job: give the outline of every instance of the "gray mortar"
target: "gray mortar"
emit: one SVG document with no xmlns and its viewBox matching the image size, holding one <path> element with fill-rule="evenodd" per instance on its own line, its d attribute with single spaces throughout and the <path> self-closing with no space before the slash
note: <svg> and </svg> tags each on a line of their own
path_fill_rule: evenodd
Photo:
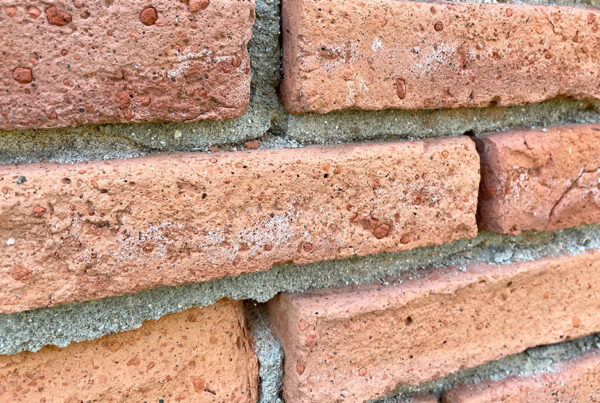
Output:
<svg viewBox="0 0 600 403">
<path fill-rule="evenodd" d="M 281 343 L 276 336 L 272 328 L 264 307 L 252 301 L 248 301 L 245 305 L 247 314 L 251 327 L 251 332 L 254 342 L 254 349 L 258 359 L 259 365 L 259 372 L 260 382 L 258 403 L 283 403 L 279 396 L 282 390 L 283 380 L 283 351 Z"/>
<path fill-rule="evenodd" d="M 484 364 L 480 366 L 460 371 L 455 373 L 418 386 L 402 386 L 397 389 L 397 395 L 372 401 L 378 403 L 391 403 L 410 402 L 415 394 L 429 393 L 439 398 L 442 393 L 450 389 L 457 383 L 478 383 L 485 380 L 497 381 L 512 376 L 525 377 L 540 373 L 550 373 L 555 371 L 557 365 L 571 359 L 577 358 L 588 352 L 597 351 L 600 346 L 600 333 L 573 340 L 551 345 L 537 347 L 528 349 L 521 353 L 509 356 L 502 359 Z"/>
<path fill-rule="evenodd" d="M 544 256 L 584 253 L 586 249 L 600 248 L 600 224 L 544 233 L 524 233 L 517 237 L 507 237 L 484 232 L 473 240 L 461 240 L 445 245 L 422 248 L 396 253 L 386 253 L 342 260 L 321 262 L 302 266 L 289 265 L 279 266 L 264 272 L 254 273 L 174 287 L 162 287 L 135 294 L 10 314 L 0 315 L 0 354 L 11 354 L 24 350 L 36 351 L 45 345 L 65 346 L 71 342 L 94 339 L 107 334 L 138 328 L 145 320 L 154 319 L 195 306 L 199 307 L 210 305 L 222 298 L 230 298 L 238 300 L 251 299 L 264 303 L 279 292 L 301 292 L 311 288 L 321 288 L 373 282 L 384 282 L 387 278 L 410 272 L 417 276 L 422 268 L 452 265 L 467 271 L 469 262 L 478 261 L 501 264 L 535 259 Z"/>
<path fill-rule="evenodd" d="M 414 396 L 420 394 L 430 394 L 440 399 L 442 393 L 449 390 L 458 383 L 478 383 L 485 380 L 497 381 L 512 376 L 518 376 L 523 377 L 541 373 L 552 373 L 558 365 L 568 360 L 577 358 L 600 347 L 600 333 L 584 337 L 551 345 L 530 348 L 521 353 L 516 354 L 472 368 L 459 371 L 441 378 L 415 386 L 400 386 L 393 392 L 392 396 L 370 401 L 374 403 L 400 403 L 412 401 Z M 255 350 L 259 361 L 261 382 L 259 403 L 281 402 L 280 396 L 283 374 L 283 353 L 281 344 L 271 329 L 263 307 L 254 303 L 247 303 L 249 317 L 252 324 L 252 335 L 255 340 Z"/>
<path fill-rule="evenodd" d="M 581 101 L 557 99 L 540 103 L 523 106 L 435 110 L 406 111 L 398 110 L 374 111 L 340 111 L 322 115 L 316 114 L 294 115 L 289 116 L 286 137 L 301 144 L 333 144 L 377 140 L 407 139 L 411 140 L 472 133 L 477 134 L 521 127 L 526 128 L 567 124 L 596 122 L 600 120 L 600 101 Z"/>
<path fill-rule="evenodd" d="M 242 149 L 244 141 L 262 137 L 266 139 L 261 148 L 279 148 L 315 144 L 336 144 L 352 142 L 397 139 L 416 139 L 503 130 L 516 127 L 528 127 L 600 121 L 600 102 L 567 100 L 554 100 L 526 106 L 416 111 L 345 111 L 326 114 L 289 115 L 285 113 L 275 93 L 281 74 L 279 38 L 280 28 L 279 0 L 256 0 L 256 21 L 253 28 L 253 36 L 248 46 L 252 65 L 251 99 L 248 112 L 240 118 L 222 122 L 125 124 L 105 125 L 89 125 L 76 128 L 0 132 L 0 163 L 49 161 L 68 162 L 97 159 L 127 158 L 155 152 L 206 151 L 214 145 L 226 150 Z M 600 0 L 529 0 L 506 2 L 520 4 L 596 6 Z M 494 4 L 499 1 L 483 1 Z"/>
<path fill-rule="evenodd" d="M 158 123 L 136 124 L 90 125 L 74 128 L 34 130 L 0 131 L 0 163 L 49 161 L 68 162 L 98 159 L 126 158 L 159 151 L 206 151 L 209 147 L 231 144 L 242 144 L 246 141 L 265 135 L 273 127 L 277 127 L 283 110 L 276 95 L 276 89 L 281 75 L 279 39 L 280 26 L 279 11 L 279 0 L 257 0 L 256 5 L 256 18 L 248 48 L 250 53 L 252 70 L 251 99 L 247 113 L 237 119 L 219 122 L 209 121 L 193 123 Z"/>
</svg>

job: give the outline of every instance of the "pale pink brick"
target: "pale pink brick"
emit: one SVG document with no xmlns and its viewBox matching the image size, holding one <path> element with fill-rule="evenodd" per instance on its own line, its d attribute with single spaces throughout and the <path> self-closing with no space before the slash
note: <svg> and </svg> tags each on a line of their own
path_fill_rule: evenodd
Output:
<svg viewBox="0 0 600 403">
<path fill-rule="evenodd" d="M 466 137 L 432 141 L 387 143 L 299 149 L 265 150 L 211 154 L 160 155 L 135 159 L 73 164 L 0 165 L 0 312 L 5 313 L 135 292 L 153 287 L 202 281 L 264 270 L 286 263 L 302 264 L 346 257 L 404 250 L 477 236 L 475 217 L 479 176 L 479 159 L 473 142 Z"/>
<path fill-rule="evenodd" d="M 486 381 L 476 384 L 459 384 L 443 395 L 442 403 L 485 403 L 492 402 L 515 403 L 562 402 L 600 402 L 600 354 L 596 351 L 562 364 L 556 365 L 555 372 L 547 373 L 537 373 L 531 376 L 511 377 L 501 381 Z"/>
<path fill-rule="evenodd" d="M 600 278 L 597 274 L 600 269 L 600 252 L 592 251 L 581 255 L 539 259 L 535 261 L 505 265 L 472 264 L 463 271 L 457 268 L 428 270 L 418 275 L 405 276 L 400 283 L 389 280 L 392 284 L 386 286 L 375 284 L 357 287 L 337 288 L 310 291 L 302 294 L 282 294 L 268 303 L 268 311 L 273 325 L 282 341 L 285 354 L 284 373 L 284 397 L 286 402 L 327 401 L 361 402 L 393 394 L 397 386 L 418 385 L 449 374 L 517 353 L 534 346 L 555 343 L 600 331 L 600 318 L 597 313 L 600 306 Z"/>
<path fill-rule="evenodd" d="M 223 300 L 202 309 L 196 308 L 163 317 L 157 321 L 146 321 L 140 329 L 105 336 L 96 340 L 74 343 L 64 348 L 48 346 L 35 353 L 25 352 L 0 357 L 0 400 L 4 402 L 93 402 L 107 401 L 120 402 L 177 402 L 256 402 L 258 398 L 258 367 L 241 302 Z"/>
<path fill-rule="evenodd" d="M 520 130 L 489 135 L 477 140 L 482 162 L 482 179 L 478 215 L 478 221 L 481 228 L 498 233 L 516 235 L 525 230 L 547 231 L 600 222 L 600 124 L 551 127 L 546 129 Z"/>
<path fill-rule="evenodd" d="M 384 0 L 282 0 L 282 7 L 284 79 L 280 90 L 286 110 L 293 113 L 317 112 L 322 113 L 343 109 L 379 110 L 384 109 L 425 109 L 519 105 L 541 101 L 561 96 L 582 99 L 600 99 L 600 37 L 599 33 L 600 13 L 596 8 L 450 2 L 424 2 Z"/>
<path fill-rule="evenodd" d="M 234 118 L 243 114 L 248 106 L 250 94 L 250 63 L 246 44 L 250 40 L 254 18 L 254 0 L 211 0 L 203 10 L 193 1 L 188 4 L 177 0 L 79 1 L 17 1 L 0 3 L 0 82 L 2 89 L 0 96 L 0 130 L 73 126 L 89 123 L 218 120 Z"/>
</svg>

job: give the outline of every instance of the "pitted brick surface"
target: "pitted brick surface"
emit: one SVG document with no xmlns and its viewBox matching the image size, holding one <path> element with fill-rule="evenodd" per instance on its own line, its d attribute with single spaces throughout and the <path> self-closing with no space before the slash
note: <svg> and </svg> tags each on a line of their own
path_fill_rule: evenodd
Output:
<svg viewBox="0 0 600 403">
<path fill-rule="evenodd" d="M 467 136 L 433 141 L 387 143 L 207 154 L 162 155 L 135 159 L 73 164 L 0 165 L 0 311 L 4 313 L 134 292 L 163 285 L 174 285 L 260 271 L 289 262 L 298 264 L 447 243 L 457 239 L 475 237 L 477 233 L 475 216 L 479 178 L 479 159 L 473 142 Z"/>
<path fill-rule="evenodd" d="M 442 403 L 483 403 L 492 402 L 515 403 L 562 402 L 596 402 L 600 400 L 600 386 L 598 380 L 600 376 L 600 353 L 596 351 L 558 365 L 554 373 L 539 373 L 526 377 L 512 377 L 499 381 L 483 381 L 478 384 L 459 384 L 442 397 Z"/>
<path fill-rule="evenodd" d="M 559 97 L 600 99 L 600 12 L 595 8 L 443 2 L 422 2 L 387 0 L 282 0 L 282 13 L 284 57 L 283 62 L 284 77 L 281 93 L 286 110 L 293 113 L 317 112 L 322 113 L 343 109 L 379 110 L 384 109 L 425 109 L 521 105 Z"/>
<path fill-rule="evenodd" d="M 600 319 L 597 313 L 600 297 L 597 291 L 600 287 L 600 253 L 596 250 L 581 255 L 539 259 L 535 261 L 505 265 L 471 264 L 464 271 L 453 267 L 427 271 L 417 278 L 407 276 L 386 286 L 375 284 L 362 286 L 309 291 L 302 294 L 282 294 L 268 303 L 270 319 L 282 341 L 285 356 L 284 369 L 284 397 L 286 402 L 325 401 L 361 402 L 393 394 L 396 386 L 417 385 L 446 375 L 520 352 L 530 347 L 554 343 L 600 331 Z"/>
<path fill-rule="evenodd" d="M 93 123 L 158 121 L 195 121 L 209 119 L 222 120 L 241 116 L 248 106 L 250 93 L 250 63 L 246 45 L 250 38 L 254 15 L 254 0 L 210 0 L 203 9 L 195 2 L 159 0 L 103 1 L 36 1 L 0 3 L 0 82 L 2 86 L 0 97 L 0 129 L 61 127 Z"/>
<path fill-rule="evenodd" d="M 45 347 L 36 353 L 24 352 L 14 355 L 0 356 L 0 397 L 1 401 L 22 402 L 44 401 L 51 402 L 112 401 L 116 402 L 139 401 L 156 402 L 165 401 L 226 402 L 256 402 L 258 395 L 258 363 L 253 351 L 241 302 L 222 300 L 213 305 L 200 309 L 195 308 L 179 313 L 166 316 L 157 321 L 147 321 L 140 329 L 106 336 L 96 340 L 71 344 L 65 348 Z"/>
<path fill-rule="evenodd" d="M 585 224 L 600 222 L 600 125 L 594 124 L 516 131 L 489 135 L 477 140 L 482 162 L 482 179 L 478 215 L 479 224 L 481 228 L 498 233 L 516 235 L 525 230 L 550 231 Z"/>
</svg>

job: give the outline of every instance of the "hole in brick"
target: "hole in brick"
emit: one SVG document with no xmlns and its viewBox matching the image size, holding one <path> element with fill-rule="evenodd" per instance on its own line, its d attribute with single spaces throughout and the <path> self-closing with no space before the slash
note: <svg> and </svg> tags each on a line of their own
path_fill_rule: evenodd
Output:
<svg viewBox="0 0 600 403">
<path fill-rule="evenodd" d="M 407 326 L 412 324 L 413 322 L 413 320 L 411 316 L 409 316 L 405 319 L 405 323 Z"/>
<path fill-rule="evenodd" d="M 508 287 L 512 286 L 513 282 L 511 281 L 507 283 L 507 287 Z"/>
<path fill-rule="evenodd" d="M 201 197 L 202 199 L 206 199 L 207 198 L 207 194 L 205 193 L 203 193 Z"/>
<path fill-rule="evenodd" d="M 489 104 L 489 106 L 495 107 L 496 106 L 500 103 L 500 97 L 498 96 L 494 96 L 496 97 L 493 97 Z"/>
<path fill-rule="evenodd" d="M 66 178 L 61 179 L 61 181 L 62 183 L 67 185 L 70 184 L 71 184 L 71 182 L 70 178 L 64 177 Z"/>
</svg>

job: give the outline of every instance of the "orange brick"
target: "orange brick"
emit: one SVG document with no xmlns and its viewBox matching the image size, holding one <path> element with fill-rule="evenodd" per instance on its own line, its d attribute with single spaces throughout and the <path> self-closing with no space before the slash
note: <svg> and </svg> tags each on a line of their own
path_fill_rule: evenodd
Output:
<svg viewBox="0 0 600 403">
<path fill-rule="evenodd" d="M 524 130 L 488 135 L 477 141 L 482 161 L 482 180 L 478 216 L 480 228 L 499 233 L 516 235 L 525 230 L 547 231 L 600 222 L 600 124 L 548 128 L 543 130 Z"/>
<path fill-rule="evenodd" d="M 221 120 L 240 116 L 246 111 L 250 97 L 250 61 L 246 46 L 251 36 L 254 19 L 254 0 L 213 0 L 200 12 L 194 12 L 197 3 L 170 0 L 88 1 L 50 3 L 39 0 L 17 0 L 0 10 L 0 32 L 2 56 L 0 60 L 0 81 L 2 88 L 0 99 L 0 130 L 73 126 L 89 123 Z"/>
<path fill-rule="evenodd" d="M 303 294 L 282 294 L 268 303 L 268 311 L 275 329 L 282 341 L 285 354 L 284 395 L 286 402 L 333 401 L 344 398 L 353 402 L 370 400 L 390 394 L 400 385 L 416 385 L 519 352 L 533 346 L 554 343 L 599 331 L 600 283 L 600 252 L 591 252 L 582 255 L 540 259 L 536 261 L 505 265 L 473 264 L 465 272 L 452 268 L 425 271 L 421 277 L 405 277 L 401 283 L 309 291 Z M 576 327 L 573 322 L 575 317 L 579 322 Z"/>
<path fill-rule="evenodd" d="M 600 99 L 600 72 L 597 56 L 600 52 L 600 11 L 593 8 L 448 2 L 440 3 L 387 0 L 372 1 L 350 0 L 282 0 L 284 78 L 281 91 L 285 109 L 293 113 L 313 112 L 324 113 L 341 109 L 424 109 L 518 105 L 537 102 L 561 96 L 583 99 Z"/>
<path fill-rule="evenodd" d="M 479 176 L 479 159 L 473 142 L 467 136 L 433 141 L 385 143 L 287 150 L 264 150 L 215 154 L 164 155 L 125 160 L 76 164 L 0 165 L 0 186 L 8 189 L 0 198 L 0 313 L 135 292 L 153 287 L 201 281 L 270 269 L 273 265 L 291 262 L 300 264 L 359 255 L 396 251 L 449 242 L 477 234 L 475 217 Z"/>
<path fill-rule="evenodd" d="M 476 384 L 460 384 L 444 394 L 442 401 L 446 403 L 482 403 L 493 402 L 516 403 L 561 402 L 600 402 L 600 352 L 592 352 L 557 366 L 554 373 L 540 373 L 525 377 L 511 377 L 501 381 L 486 381 Z"/>
<path fill-rule="evenodd" d="M 258 364 L 252 348 L 241 302 L 222 300 L 214 305 L 200 309 L 196 308 L 164 317 L 157 321 L 147 321 L 140 329 L 106 336 L 96 340 L 70 344 L 64 348 L 47 346 L 35 353 L 27 352 L 0 357 L 0 400 L 7 402 L 26 401 L 153 401 L 186 401 L 219 402 L 229 401 L 244 402 L 256 402 L 258 394 Z"/>
</svg>

